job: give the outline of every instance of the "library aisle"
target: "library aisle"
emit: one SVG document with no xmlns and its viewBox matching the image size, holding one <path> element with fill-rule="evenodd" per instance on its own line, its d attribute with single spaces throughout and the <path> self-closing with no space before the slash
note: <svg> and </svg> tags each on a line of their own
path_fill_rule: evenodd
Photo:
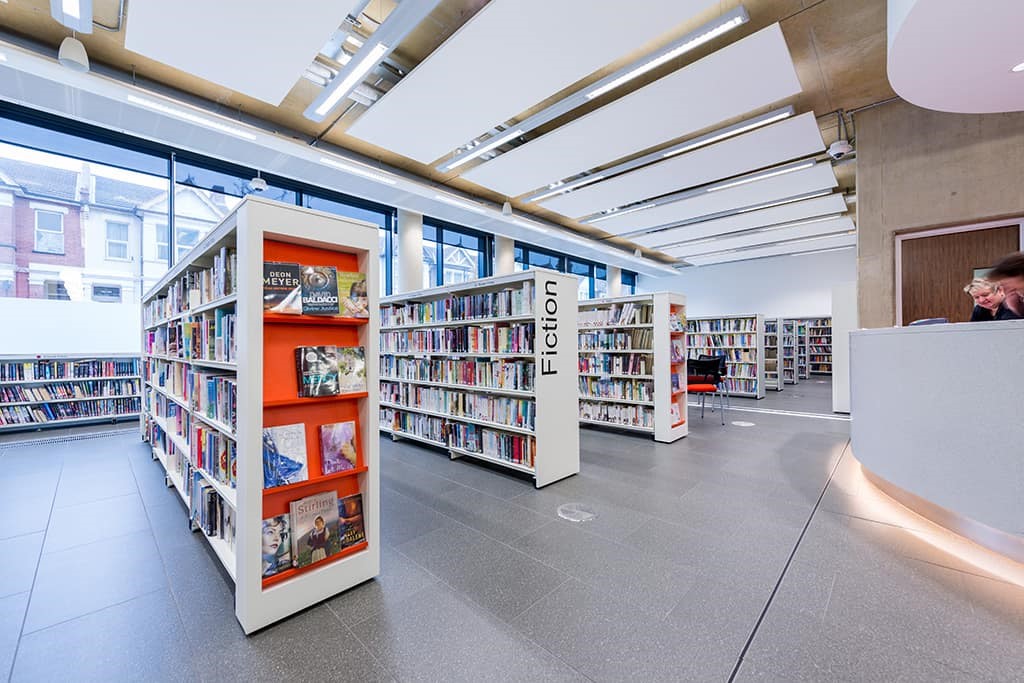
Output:
<svg viewBox="0 0 1024 683">
<path fill-rule="evenodd" d="M 133 429 L 79 438 L 0 443 L 0 507 L 4 520 L 0 584 L 0 669 L 14 681 L 69 680 L 622 681 L 808 680 L 1015 680 L 1024 666 L 1020 624 L 1024 622 L 1024 591 L 931 549 L 927 531 L 903 528 L 875 507 L 848 452 L 848 422 L 763 413 L 752 428 L 695 425 L 687 438 L 669 445 L 601 430 L 581 430 L 582 473 L 538 490 L 528 478 L 382 437 L 382 574 L 376 579 L 245 638 L 233 612 L 231 586 L 206 541 L 187 530 L 182 505 Z M 584 504 L 598 514 L 590 523 L 560 520 L 556 508 L 568 502 Z"/>
</svg>

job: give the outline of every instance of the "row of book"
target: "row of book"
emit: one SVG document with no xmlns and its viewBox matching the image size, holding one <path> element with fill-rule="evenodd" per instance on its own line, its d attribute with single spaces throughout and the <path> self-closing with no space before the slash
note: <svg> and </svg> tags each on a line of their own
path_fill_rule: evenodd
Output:
<svg viewBox="0 0 1024 683">
<path fill-rule="evenodd" d="M 12 406 L 0 407 L 0 425 L 35 424 L 64 420 L 85 418 L 130 415 L 140 413 L 140 400 L 137 396 L 125 398 L 112 398 L 70 403 L 44 403 L 28 406 Z"/>
<path fill-rule="evenodd" d="M 307 445 L 307 429 L 304 423 L 263 427 L 262 442 L 263 464 L 263 488 L 268 489 L 303 482 L 311 478 L 309 457 Z M 319 466 L 311 468 L 318 471 L 316 477 L 330 475 L 355 469 L 359 464 L 356 421 L 346 421 L 319 425 L 317 431 L 319 438 Z"/>
<path fill-rule="evenodd" d="M 492 422 L 513 427 L 531 430 L 535 429 L 536 411 L 536 402 L 532 400 L 498 396 L 425 386 L 382 381 L 380 385 L 381 402 L 394 404 L 442 413 L 456 419 L 461 417 Z"/>
<path fill-rule="evenodd" d="M 235 510 L 221 497 L 210 483 L 200 473 L 194 472 L 191 479 L 191 489 L 189 493 L 190 519 L 193 524 L 207 536 L 218 538 L 226 542 L 233 552 L 235 547 L 236 517 Z"/>
<path fill-rule="evenodd" d="M 345 317 L 368 318 L 369 314 L 366 278 L 364 273 L 340 271 L 335 266 L 302 264 L 283 262 L 264 262 L 263 281 L 263 310 L 272 313 L 295 315 L 341 316 Z"/>
<path fill-rule="evenodd" d="M 579 405 L 579 415 L 582 419 L 602 422 L 615 425 L 653 429 L 655 420 L 653 408 L 648 406 L 639 406 L 624 404 L 587 402 L 581 399 Z"/>
<path fill-rule="evenodd" d="M 349 347 L 326 345 L 297 347 L 294 352 L 299 397 L 321 397 L 366 392 L 365 348 L 361 346 Z"/>
<path fill-rule="evenodd" d="M 653 401 L 654 391 L 653 381 L 643 380 L 609 379 L 590 377 L 580 377 L 578 381 L 581 401 L 587 398 L 606 398 L 648 402 Z"/>
<path fill-rule="evenodd" d="M 696 359 L 701 355 L 707 355 L 724 356 L 730 363 L 756 363 L 756 351 L 751 349 L 737 349 L 733 348 L 711 349 L 696 347 L 692 347 L 689 351 L 689 358 Z M 714 350 L 714 354 L 708 354 L 709 350 Z"/>
<path fill-rule="evenodd" d="M 120 380 L 92 380 L 80 382 L 33 385 L 20 385 L 0 386 L 0 402 L 11 403 L 15 402 L 64 400 L 115 397 L 134 395 L 138 395 L 140 390 L 140 381 L 133 379 L 124 379 Z"/>
<path fill-rule="evenodd" d="M 758 379 L 753 379 L 730 377 L 724 378 L 724 385 L 728 393 L 747 393 L 756 394 L 758 389 Z"/>
<path fill-rule="evenodd" d="M 607 308 L 586 310 L 578 312 L 578 327 L 582 328 L 598 326 L 607 326 L 651 324 L 653 317 L 653 306 L 650 304 L 627 302 L 620 304 L 613 304 Z"/>
<path fill-rule="evenodd" d="M 380 407 L 380 426 L 398 434 L 407 434 L 434 442 L 438 445 L 447 446 L 474 453 L 478 453 L 495 459 L 532 468 L 535 460 L 536 443 L 533 437 L 502 432 L 475 424 L 455 422 L 443 418 L 405 411 L 389 407 Z"/>
<path fill-rule="evenodd" d="M 831 354 L 831 345 L 810 345 L 809 348 L 809 353 L 813 355 L 814 354 Z"/>
<path fill-rule="evenodd" d="M 194 465 L 218 482 L 231 488 L 235 488 L 237 484 L 237 443 L 223 434 L 219 431 L 198 423 L 193 423 L 189 440 L 191 452 L 191 459 Z"/>
<path fill-rule="evenodd" d="M 335 491 L 327 491 L 289 502 L 289 513 L 262 520 L 261 549 L 262 576 L 266 578 L 292 568 L 301 568 L 323 561 L 348 549 L 366 541 L 361 493 L 339 498 Z"/>
<path fill-rule="evenodd" d="M 535 363 L 531 360 L 514 360 L 455 359 L 445 358 L 426 359 L 408 358 L 384 355 L 380 357 L 380 379 L 393 379 L 450 384 L 456 384 L 487 389 L 501 389 L 523 391 L 534 391 Z"/>
<path fill-rule="evenodd" d="M 236 423 L 237 383 L 235 376 L 207 370 L 194 368 L 185 364 L 169 362 L 158 359 L 147 359 L 147 381 L 155 387 L 185 403 L 194 411 L 209 419 L 215 420 L 230 427 L 233 431 Z"/>
<path fill-rule="evenodd" d="M 236 315 L 223 309 L 217 309 L 200 317 L 177 321 L 164 328 L 158 328 L 147 333 L 147 339 L 151 334 L 155 339 L 154 348 L 164 347 L 165 351 L 162 355 L 157 349 L 150 353 L 186 360 L 204 360 L 220 362 L 233 362 L 237 360 Z M 166 335 L 164 342 L 162 336 Z"/>
<path fill-rule="evenodd" d="M 693 333 L 730 332 L 756 332 L 756 318 L 750 318 L 732 318 L 705 320 L 689 320 L 687 324 L 687 331 Z"/>
<path fill-rule="evenodd" d="M 396 332 L 384 332 L 380 335 L 381 353 L 424 352 L 457 353 L 508 353 L 533 354 L 535 323 L 503 325 L 473 325 L 460 328 L 425 329 Z"/>
<path fill-rule="evenodd" d="M 808 340 L 808 343 L 813 345 L 814 344 L 831 345 L 831 336 L 811 335 Z"/>
<path fill-rule="evenodd" d="M 653 340 L 653 329 L 638 329 L 625 332 L 579 332 L 578 337 L 579 350 L 648 350 L 652 348 Z"/>
<path fill-rule="evenodd" d="M 578 363 L 578 371 L 583 374 L 612 375 L 648 375 L 653 369 L 653 359 L 644 354 L 615 355 L 597 354 L 580 356 Z"/>
<path fill-rule="evenodd" d="M 525 280 L 520 288 L 508 288 L 500 291 L 448 297 L 426 302 L 414 302 L 386 305 L 381 308 L 381 327 L 395 327 L 435 322 L 475 320 L 485 318 L 533 315 L 533 280 Z"/>
<path fill-rule="evenodd" d="M 169 285 L 166 296 L 155 298 L 143 306 L 143 322 L 145 327 L 237 292 L 237 252 L 233 249 L 222 247 L 213 259 L 213 266 L 207 269 L 187 271 Z"/>
<path fill-rule="evenodd" d="M 713 335 L 705 334 L 689 334 L 689 344 L 693 347 L 711 348 L 734 347 L 741 347 L 756 348 L 757 344 L 757 335 L 753 334 L 717 334 Z"/>
<path fill-rule="evenodd" d="M 95 378 L 139 375 L 139 358 L 119 360 L 79 360 L 71 361 L 43 360 L 0 363 L 0 381 L 15 381 L 84 378 Z"/>
<path fill-rule="evenodd" d="M 727 366 L 728 368 L 728 377 L 733 378 L 742 378 L 757 379 L 757 367 L 753 364 L 731 364 Z M 776 365 L 773 371 L 777 368 L 777 361 L 775 361 Z"/>
</svg>

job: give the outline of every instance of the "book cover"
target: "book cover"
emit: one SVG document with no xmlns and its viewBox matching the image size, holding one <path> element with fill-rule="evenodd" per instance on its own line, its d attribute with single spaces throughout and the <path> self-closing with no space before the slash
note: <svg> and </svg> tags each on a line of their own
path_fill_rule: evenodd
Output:
<svg viewBox="0 0 1024 683">
<path fill-rule="evenodd" d="M 679 338 L 671 339 L 670 352 L 672 362 L 681 362 L 685 357 L 685 343 L 683 339 Z"/>
<path fill-rule="evenodd" d="M 338 499 L 338 506 L 339 522 L 338 529 L 341 550 L 342 549 L 361 543 L 366 540 L 362 511 L 362 503 L 361 494 L 356 494 Z"/>
<path fill-rule="evenodd" d="M 670 406 L 670 415 L 671 423 L 674 425 L 678 424 L 681 420 L 681 412 L 680 407 L 678 403 L 673 402 Z"/>
<path fill-rule="evenodd" d="M 364 347 L 337 347 L 337 361 L 338 393 L 364 392 L 367 390 L 366 379 L 365 356 Z"/>
<path fill-rule="evenodd" d="M 355 468 L 358 462 L 358 457 L 356 449 L 356 423 L 352 421 L 320 425 L 322 474 L 326 475 Z"/>
<path fill-rule="evenodd" d="M 338 529 L 338 506 L 336 492 L 328 491 L 290 502 L 290 518 L 292 533 L 292 563 L 294 567 L 304 567 L 324 559 L 338 552 L 340 548 Z"/>
<path fill-rule="evenodd" d="M 316 315 L 339 315 L 338 281 L 336 268 L 332 266 L 314 266 L 306 265 L 301 267 L 301 309 L 303 314 Z"/>
<path fill-rule="evenodd" d="M 331 346 L 315 346 L 313 347 L 299 347 L 295 349 L 298 390 L 299 397 L 312 397 L 331 396 L 339 394 L 339 356 L 337 347 Z"/>
<path fill-rule="evenodd" d="M 671 373 L 671 388 L 672 392 L 676 392 L 681 389 L 680 382 L 680 378 L 678 373 Z"/>
<path fill-rule="evenodd" d="M 307 459 L 305 433 L 305 425 L 301 423 L 271 427 L 264 427 L 263 432 L 263 458 L 264 488 L 268 488 L 300 482 L 308 479 Z"/>
<path fill-rule="evenodd" d="M 370 314 L 366 280 L 366 274 L 358 273 L 339 271 L 337 275 L 337 287 L 340 300 L 340 312 L 342 316 L 362 318 L 368 318 Z"/>
<path fill-rule="evenodd" d="M 265 311 L 284 314 L 302 314 L 302 292 L 300 282 L 300 264 L 294 263 L 264 262 L 263 283 L 263 307 Z"/>
<path fill-rule="evenodd" d="M 271 576 L 292 566 L 289 526 L 289 515 L 279 515 L 271 518 L 262 520 L 262 535 L 261 544 L 262 566 L 262 577 Z"/>
</svg>

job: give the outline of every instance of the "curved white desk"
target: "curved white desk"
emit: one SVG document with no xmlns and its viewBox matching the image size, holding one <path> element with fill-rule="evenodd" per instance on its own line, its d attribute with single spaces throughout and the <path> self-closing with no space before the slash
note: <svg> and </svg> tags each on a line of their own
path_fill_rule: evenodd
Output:
<svg viewBox="0 0 1024 683">
<path fill-rule="evenodd" d="M 1024 562 L 1024 321 L 951 324 L 853 331 L 850 336 L 853 455 L 861 462 L 867 475 L 894 497 L 917 512 L 992 549 Z"/>
</svg>

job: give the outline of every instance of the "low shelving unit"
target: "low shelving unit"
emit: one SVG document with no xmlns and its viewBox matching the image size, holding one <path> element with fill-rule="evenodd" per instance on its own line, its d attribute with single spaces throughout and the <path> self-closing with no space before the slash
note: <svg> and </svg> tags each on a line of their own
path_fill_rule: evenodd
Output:
<svg viewBox="0 0 1024 683">
<path fill-rule="evenodd" d="M 781 367 L 781 336 L 780 332 L 781 320 L 776 318 L 766 318 L 764 322 L 764 355 L 765 377 L 765 388 L 777 391 L 783 391 L 783 386 Z"/>
<path fill-rule="evenodd" d="M 725 382 L 730 395 L 763 399 L 765 394 L 764 316 L 760 314 L 691 318 L 687 322 L 687 342 L 689 358 L 697 358 L 701 355 L 725 355 L 728 371 Z"/>
<path fill-rule="evenodd" d="M 779 323 L 781 331 L 780 342 L 781 368 L 783 384 L 795 384 L 799 383 L 798 364 L 798 337 L 795 321 L 788 319 L 780 319 Z"/>
</svg>

